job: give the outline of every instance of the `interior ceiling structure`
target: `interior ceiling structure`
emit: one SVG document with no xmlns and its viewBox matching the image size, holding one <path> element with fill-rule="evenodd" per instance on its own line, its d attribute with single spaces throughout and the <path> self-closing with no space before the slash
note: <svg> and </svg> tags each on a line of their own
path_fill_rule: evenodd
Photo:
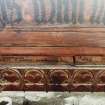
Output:
<svg viewBox="0 0 105 105">
<path fill-rule="evenodd" d="M 98 24 L 98 26 L 103 25 L 104 27 L 105 21 L 105 0 L 67 0 L 0 0 L 0 27 L 1 29 L 9 25 L 10 26 L 22 26 L 26 27 L 33 26 L 43 26 L 44 24 L 44 27 L 49 25 L 52 26 L 60 25 L 64 26 L 69 26 L 69 27 L 74 25 L 85 26 L 83 25 L 88 26 L 90 25 L 90 27 L 95 26 L 97 27 Z"/>
<path fill-rule="evenodd" d="M 9 90 L 28 91 L 32 90 L 35 91 L 98 91 L 105 91 L 105 31 L 105 0 L 0 0 L 0 87 L 1 91 Z"/>
</svg>

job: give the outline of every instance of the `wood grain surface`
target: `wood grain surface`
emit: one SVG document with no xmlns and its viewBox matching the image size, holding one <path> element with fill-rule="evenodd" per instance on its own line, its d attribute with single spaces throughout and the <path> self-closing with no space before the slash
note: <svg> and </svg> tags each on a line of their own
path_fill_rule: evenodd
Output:
<svg viewBox="0 0 105 105">
<path fill-rule="evenodd" d="M 0 0 L 0 90 L 3 91 L 47 91 L 91 91 L 91 92 L 95 91 L 99 92 L 100 91 L 105 91 L 105 0 Z M 56 68 L 60 65 L 60 69 Z M 16 68 L 12 68 L 13 65 Z M 55 66 L 51 68 L 48 67 Z"/>
</svg>

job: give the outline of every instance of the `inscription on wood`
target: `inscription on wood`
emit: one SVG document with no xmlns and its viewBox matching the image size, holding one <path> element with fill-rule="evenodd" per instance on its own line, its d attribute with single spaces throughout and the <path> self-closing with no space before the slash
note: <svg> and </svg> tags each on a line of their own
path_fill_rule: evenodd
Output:
<svg viewBox="0 0 105 105">
<path fill-rule="evenodd" d="M 75 64 L 82 65 L 105 65 L 105 56 L 76 56 L 75 59 Z"/>
<path fill-rule="evenodd" d="M 68 64 L 73 65 L 73 57 L 72 56 L 70 57 L 66 57 L 60 56 L 62 57 L 52 56 L 14 56 L 10 55 L 12 56 L 0 56 L 0 65 L 3 65 L 10 64 L 8 65 L 13 64 L 35 64 L 33 65 L 38 64 L 47 64 L 51 65 L 54 64 L 52 65 L 57 64 L 55 65 L 60 64 Z"/>
</svg>

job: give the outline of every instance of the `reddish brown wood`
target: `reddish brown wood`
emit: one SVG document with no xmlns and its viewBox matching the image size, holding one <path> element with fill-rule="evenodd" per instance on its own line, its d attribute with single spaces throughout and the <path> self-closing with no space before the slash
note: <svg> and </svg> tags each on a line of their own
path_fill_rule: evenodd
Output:
<svg viewBox="0 0 105 105">
<path fill-rule="evenodd" d="M 24 68 L 26 69 L 19 68 L 21 69 L 4 68 L 6 69 L 0 69 L 0 89 L 2 91 L 21 91 L 19 90 L 24 91 L 81 91 L 81 92 L 85 91 L 89 91 L 91 92 L 96 91 L 98 92 L 105 91 L 105 70 L 104 68 L 96 69 L 98 70 L 91 68 L 85 68 L 77 69 L 79 68 L 65 69 L 56 69 L 52 68 L 52 70 L 50 69 L 42 70 L 44 69 L 38 69 L 30 68 L 32 69 Z"/>
<path fill-rule="evenodd" d="M 75 56 L 75 64 L 78 65 L 105 65 L 105 56 Z"/>
<path fill-rule="evenodd" d="M 0 0 L 0 91 L 10 90 L 15 91 L 13 90 L 32 91 L 105 91 L 105 31 L 105 17 L 104 12 L 105 4 L 104 0 L 101 0 L 100 3 L 93 0 L 89 2 L 86 0 L 64 0 L 64 2 L 60 2 L 63 0 L 49 0 L 49 3 L 45 0 L 4 0 Z M 54 66 L 54 68 L 49 68 L 49 66 Z M 81 65 L 86 68 L 80 68 Z M 60 69 L 57 68 L 58 64 L 60 67 Z M 91 67 L 94 66 L 94 69 Z"/>
<path fill-rule="evenodd" d="M 45 29 L 47 28 L 41 30 L 39 26 L 39 30 L 37 27 L 35 32 L 31 30 L 27 32 L 28 31 L 15 31 L 11 29 L 11 31 L 9 30 L 8 29 L 0 32 L 0 46 L 3 47 L 35 47 L 105 47 L 105 34 L 104 36 L 105 31 L 103 27 L 101 28 L 95 28 L 77 27 L 65 28 L 67 27 L 60 27 L 50 28 L 52 27 Z"/>
<path fill-rule="evenodd" d="M 44 65 L 46 64 L 47 65 L 57 65 L 68 64 L 73 65 L 73 57 L 71 56 L 34 56 L 30 55 L 32 56 L 26 55 L 28 56 L 21 56 L 23 55 L 19 56 L 15 56 L 11 55 L 12 56 L 6 55 L 2 55 L 4 56 L 0 56 L 0 65 L 13 65 L 14 63 L 14 65 L 18 64 L 25 65 L 23 64 L 27 65 L 31 65 L 29 64 L 34 65 L 40 64 L 39 65 L 45 64 Z"/>
<path fill-rule="evenodd" d="M 72 55 L 72 56 L 79 55 L 105 55 L 105 48 L 97 47 L 1 47 L 0 50 L 0 55 L 37 55 L 42 56 L 40 55 L 44 56 L 42 55 L 51 56 L 61 56 L 61 55 L 65 56 Z"/>
<path fill-rule="evenodd" d="M 14 31 L 12 30 L 5 30 L 1 32 L 0 33 L 0 65 L 6 67 L 10 66 L 8 67 L 10 68 L 2 69 L 0 70 L 1 78 L 0 86 L 1 91 L 6 91 L 4 90 L 13 91 L 46 91 L 82 91 L 105 91 L 105 85 L 104 76 L 105 69 L 103 65 L 103 68 L 99 67 L 97 71 L 97 65 L 100 65 L 105 64 L 104 59 L 105 54 L 104 41 L 104 32 L 105 32 L 104 28 L 53 28 L 37 29 L 37 27 L 35 32 L 35 30 L 32 32 L 19 31 L 19 29 Z M 53 65 L 57 66 L 57 65 L 61 66 L 61 69 L 51 69 L 47 70 L 44 66 L 43 67 L 42 69 L 31 69 L 29 65 L 33 65 L 33 66 L 37 65 L 37 63 L 39 68 L 42 66 L 40 65 Z M 95 68 L 96 69 L 90 68 L 88 70 L 88 66 L 85 67 L 85 69 L 73 68 L 78 64 L 86 65 L 88 64 L 92 66 L 96 65 Z M 14 68 L 16 69 L 11 69 L 11 68 L 14 64 L 14 66 L 19 65 L 24 66 L 24 69 L 20 69 Z M 62 65 L 72 65 L 67 70 L 65 66 L 63 68 Z M 97 60 L 92 60 L 94 58 Z M 83 57 L 83 59 L 80 58 Z M 26 68 L 28 67 L 29 69 Z"/>
</svg>

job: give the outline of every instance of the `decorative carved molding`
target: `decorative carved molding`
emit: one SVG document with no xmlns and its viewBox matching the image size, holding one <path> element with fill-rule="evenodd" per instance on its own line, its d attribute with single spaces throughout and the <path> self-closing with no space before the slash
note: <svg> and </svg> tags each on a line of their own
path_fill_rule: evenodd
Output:
<svg viewBox="0 0 105 105">
<path fill-rule="evenodd" d="M 69 79 L 69 71 L 67 70 L 49 70 L 47 75 L 48 79 L 48 84 L 47 82 L 48 86 L 48 90 L 50 91 L 54 90 L 52 91 L 68 91 Z"/>
<path fill-rule="evenodd" d="M 20 70 L 10 69 L 6 68 L 8 69 L 1 69 L 0 72 L 0 87 L 1 85 L 0 90 L 10 90 L 14 91 L 15 90 L 22 90 L 23 86 L 24 86 L 23 82 L 23 78 L 21 73 L 18 71 Z"/>
<path fill-rule="evenodd" d="M 32 68 L 28 69 L 12 69 L 7 68 L 3 69 L 0 69 L 0 90 L 3 91 L 16 91 L 14 90 L 20 91 L 18 90 L 25 91 L 82 91 L 91 91 L 89 92 L 98 91 L 105 91 L 105 70 L 102 70 L 100 67 L 100 70 L 90 69 L 55 69 L 36 69 Z"/>
<path fill-rule="evenodd" d="M 88 0 L 62 0 L 46 0 L 0 0 L 0 69 L 0 91 L 5 90 L 4 91 L 8 90 L 37 91 L 105 91 L 105 70 L 101 70 L 101 68 L 97 70 L 92 69 L 75 69 L 70 69 L 71 67 L 67 69 L 65 67 L 60 69 L 47 69 L 43 67 L 38 69 L 32 68 L 26 68 L 25 66 L 31 65 L 32 66 L 39 65 L 40 68 L 42 64 L 43 65 L 60 65 L 60 66 L 64 65 L 68 65 L 73 67 L 78 64 L 82 64 L 85 65 L 90 64 L 94 65 L 105 64 L 105 57 L 101 57 L 105 55 L 105 0 L 90 0 L 88 3 Z M 10 67 L 14 65 L 24 65 L 24 69 L 18 68 L 13 69 Z M 1 66 L 4 66 L 8 64 L 10 68 L 1 68 Z"/>
<path fill-rule="evenodd" d="M 36 70 L 32 69 L 34 70 L 25 70 L 24 79 L 25 83 L 24 81 L 25 85 L 24 83 L 24 90 L 28 91 L 29 90 L 33 91 L 31 90 L 36 91 L 46 91 L 46 76 L 44 71 L 42 70 Z"/>
</svg>

